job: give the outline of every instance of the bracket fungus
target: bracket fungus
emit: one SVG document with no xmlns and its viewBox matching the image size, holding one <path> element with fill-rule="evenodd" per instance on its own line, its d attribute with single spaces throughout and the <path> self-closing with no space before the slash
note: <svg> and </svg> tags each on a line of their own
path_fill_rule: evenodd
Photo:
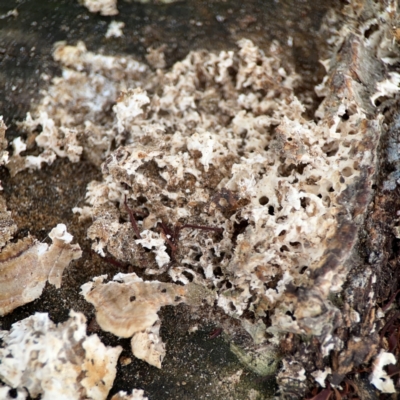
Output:
<svg viewBox="0 0 400 400">
<path fill-rule="evenodd" d="M 81 293 L 87 301 L 95 306 L 97 322 L 102 329 L 112 333 L 117 336 L 127 338 L 132 337 L 131 342 L 132 352 L 136 357 L 146 361 L 150 364 L 159 368 L 165 355 L 165 347 L 159 335 L 160 321 L 157 314 L 161 307 L 168 305 L 177 305 L 183 302 L 193 306 L 200 305 L 204 299 L 212 304 L 213 298 L 212 293 L 197 285 L 193 284 L 183 286 L 155 281 L 145 282 L 135 274 L 120 274 L 114 277 L 112 282 L 102 283 L 107 276 L 102 276 L 95 278 L 90 282 L 83 285 Z"/>
<path fill-rule="evenodd" d="M 61 281 L 63 272 L 70 262 L 81 257 L 82 252 L 78 244 L 71 244 L 73 237 L 68 233 L 64 224 L 58 224 L 57 227 L 53 228 L 49 235 L 53 242 L 49 247 L 46 243 L 42 243 L 30 236 L 18 241 L 17 243 L 11 243 L 4 247 L 0 254 L 0 316 L 5 315 L 18 307 L 34 300 L 40 296 L 47 281 L 58 289 L 61 285 Z"/>
</svg>

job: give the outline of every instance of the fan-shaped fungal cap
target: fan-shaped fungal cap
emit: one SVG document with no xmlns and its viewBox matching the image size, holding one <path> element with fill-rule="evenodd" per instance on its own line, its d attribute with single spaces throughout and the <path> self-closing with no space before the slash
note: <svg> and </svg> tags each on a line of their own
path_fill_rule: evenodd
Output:
<svg viewBox="0 0 400 400">
<path fill-rule="evenodd" d="M 114 281 L 103 283 L 106 276 L 100 276 L 81 286 L 81 293 L 96 309 L 96 320 L 102 329 L 120 337 L 131 337 L 132 352 L 137 357 L 146 361 L 150 364 L 160 368 L 165 354 L 165 349 L 159 334 L 160 322 L 157 314 L 161 307 L 168 305 L 175 305 L 184 302 L 194 306 L 199 305 L 205 300 L 212 303 L 213 293 L 195 283 L 183 286 L 155 281 L 144 281 L 135 274 L 120 274 L 114 277 Z"/>
<path fill-rule="evenodd" d="M 68 266 L 71 261 L 81 257 L 82 252 L 78 244 L 69 244 L 72 240 L 72 236 L 68 233 L 64 224 L 60 224 L 51 231 L 49 235 L 54 242 L 49 246 L 45 243 L 41 243 L 29 236 L 15 243 L 11 243 L 3 249 L 0 255 L 0 315 L 5 315 L 20 306 L 32 301 L 40 296 L 47 280 L 52 284 L 58 288 L 61 286 L 61 280 L 64 269 Z"/>
</svg>

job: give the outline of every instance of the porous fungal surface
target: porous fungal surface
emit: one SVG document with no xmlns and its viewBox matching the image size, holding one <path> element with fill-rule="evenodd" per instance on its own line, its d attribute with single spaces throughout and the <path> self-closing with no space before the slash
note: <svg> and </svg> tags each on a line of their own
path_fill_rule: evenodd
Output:
<svg viewBox="0 0 400 400">
<path fill-rule="evenodd" d="M 202 288 L 195 284 L 182 286 L 169 283 L 162 283 L 157 281 L 145 282 L 134 273 L 130 274 L 119 274 L 114 277 L 113 282 L 103 283 L 106 276 L 95 277 L 93 281 L 83 285 L 81 293 L 87 301 L 93 304 L 96 309 L 96 321 L 103 330 L 110 332 L 119 337 L 131 338 L 132 353 L 138 358 L 143 360 L 156 367 L 160 368 L 166 352 L 165 347 L 159 334 L 160 326 L 160 321 L 157 313 L 163 305 L 177 305 L 182 302 L 195 306 L 200 306 L 203 300 L 212 303 L 213 297 Z"/>
<path fill-rule="evenodd" d="M 90 183 L 86 199 L 92 208 L 84 211 L 95 219 L 87 234 L 94 242 L 93 248 L 102 255 L 107 252 L 119 260 L 141 267 L 147 275 L 168 274 L 173 281 L 184 285 L 192 281 L 214 290 L 219 306 L 232 316 L 239 317 L 246 311 L 252 312 L 256 319 L 264 317 L 271 309 L 272 331 L 321 334 L 332 314 L 310 324 L 310 319 L 334 308 L 325 299 L 331 290 L 340 290 L 342 282 L 340 276 L 331 276 L 313 289 L 313 272 L 318 268 L 328 244 L 338 229 L 338 213 L 342 211 L 341 197 L 359 178 L 364 167 L 374 163 L 373 151 L 357 152 L 355 147 L 368 133 L 369 126 L 364 110 L 347 98 L 343 99 L 329 119 L 323 118 L 317 123 L 302 117 L 305 109 L 293 93 L 298 78 L 289 67 L 280 65 L 278 45 L 273 44 L 267 56 L 248 40 L 238 42 L 239 50 L 219 53 L 193 52 L 167 72 L 158 71 L 153 93 L 139 88 L 131 89 L 121 95 L 114 108 L 117 136 L 123 145 L 110 154 L 102 165 L 104 181 Z M 295 307 L 296 301 L 287 287 L 302 287 L 315 291 L 303 307 Z M 323 117 L 326 111 L 322 105 L 319 114 Z"/>
<path fill-rule="evenodd" d="M 0 331 L 0 337 L 2 341 L 0 348 L 0 379 L 10 387 L 17 389 L 18 399 L 35 398 L 40 395 L 43 400 L 59 399 L 72 400 L 84 399 L 101 400 L 106 399 L 116 375 L 116 363 L 122 350 L 120 346 L 113 348 L 104 346 L 97 335 L 86 336 L 86 320 L 83 314 L 70 311 L 70 317 L 66 322 L 56 325 L 51 321 L 46 313 L 38 313 L 14 324 L 10 331 Z M 7 399 L 9 387 L 4 386 L 0 388 L 1 399 Z"/>
<path fill-rule="evenodd" d="M 58 224 L 48 235 L 53 242 L 50 246 L 45 243 L 41 243 L 32 236 L 28 236 L 16 243 L 10 243 L 2 249 L 0 256 L 0 316 L 6 315 L 18 307 L 34 300 L 41 295 L 47 281 L 57 288 L 61 287 L 62 276 L 65 269 L 72 261 L 81 258 L 82 252 L 78 244 L 71 244 L 73 237 L 68 233 L 65 224 Z"/>
<path fill-rule="evenodd" d="M 100 165 L 111 148 L 115 135 L 113 127 L 114 119 L 110 114 L 111 108 L 117 99 L 120 92 L 144 83 L 149 71 L 148 67 L 128 56 L 124 57 L 105 56 L 87 51 L 83 42 L 78 42 L 76 46 L 69 46 L 62 42 L 55 44 L 54 59 L 61 62 L 63 66 L 63 73 L 61 77 L 54 78 L 51 85 L 39 104 L 36 108 L 34 119 L 29 113 L 21 127 L 27 131 L 31 138 L 26 144 L 18 138 L 13 141 L 14 153 L 7 165 L 13 175 L 26 168 L 33 169 L 41 168 L 43 163 L 51 164 L 57 157 L 67 158 L 72 162 L 78 162 L 83 152 L 95 165 Z M 38 156 L 20 156 L 21 152 L 29 148 L 30 141 L 35 141 L 44 151 Z M 39 135 L 34 131 L 41 126 L 41 131 Z"/>
<path fill-rule="evenodd" d="M 82 287 L 82 294 L 95 306 L 100 326 L 120 336 L 140 335 L 150 352 L 145 356 L 132 338 L 134 352 L 153 365 L 160 366 L 164 352 L 159 336 L 156 314 L 161 306 L 200 296 L 200 287 L 228 314 L 241 320 L 257 344 L 278 344 L 285 332 L 318 336 L 323 356 L 343 349 L 343 342 L 333 335 L 335 327 L 359 323 L 358 314 L 352 309 L 340 310 L 329 301 L 330 294 L 341 291 L 351 265 L 351 254 L 371 195 L 376 163 L 376 148 L 382 128 L 382 116 L 375 108 L 378 97 L 394 95 L 397 76 L 386 76 L 383 64 L 390 54 L 389 48 L 395 41 L 392 28 L 396 13 L 395 2 L 385 5 L 366 2 L 365 10 L 354 3 L 347 10 L 354 23 L 331 37 L 339 53 L 324 63 L 327 69 L 326 79 L 315 89 L 323 99 L 313 119 L 306 118 L 305 107 L 294 95 L 300 79 L 289 64 L 281 62 L 279 44 L 273 43 L 265 53 L 247 39 L 240 40 L 235 50 L 222 52 L 194 51 L 169 70 L 159 69 L 155 71 L 129 57 L 114 57 L 90 53 L 82 42 L 73 47 L 62 42 L 56 45 L 54 56 L 63 66 L 63 76 L 54 79 L 41 102 L 23 124 L 29 139 L 45 150 L 41 155 L 24 157 L 19 154 L 25 144 L 19 138 L 14 141 L 14 153 L 8 165 L 13 174 L 25 168 L 40 168 L 42 162 L 51 163 L 57 155 L 76 163 L 83 154 L 102 169 L 103 179 L 88 184 L 86 204 L 73 210 L 94 221 L 87 232 L 95 251 L 102 256 L 111 256 L 126 269 L 129 264 L 139 273 L 116 276 L 114 282 L 104 283 L 101 276 Z M 277 382 L 306 391 L 305 369 L 299 360 L 286 360 Z M 145 324 L 124 314 L 128 310 L 135 313 L 146 307 L 151 311 Z M 367 38 L 365 33 L 379 18 L 379 24 Z M 360 27 L 358 21 L 367 21 Z"/>
<path fill-rule="evenodd" d="M 141 267 L 147 275 L 167 273 L 174 282 L 185 284 L 192 281 L 214 290 L 218 303 L 228 314 L 239 317 L 248 309 L 259 319 L 272 309 L 273 330 L 320 334 L 326 322 L 299 325 L 302 319 L 320 315 L 323 302 L 332 287 L 339 291 L 342 281 L 326 280 L 307 307 L 297 308 L 286 287 L 312 287 L 312 272 L 318 267 L 329 240 L 337 232 L 340 195 L 358 179 L 362 167 L 373 163 L 373 152 L 355 152 L 355 145 L 364 137 L 367 125 L 364 111 L 354 103 L 349 113 L 350 100 L 344 98 L 330 120 L 322 119 L 317 123 L 302 116 L 306 108 L 293 95 L 297 77 L 290 67 L 281 65 L 278 45 L 273 43 L 267 56 L 249 40 L 240 40 L 237 51 L 226 51 L 216 54 L 203 51 L 193 52 L 166 72 L 158 70 L 146 92 L 133 80 L 132 89 L 110 65 L 122 65 L 121 59 L 87 53 L 82 43 L 75 47 L 58 44 L 54 56 L 65 64 L 64 78 L 57 78 L 39 108 L 38 118 L 25 122 L 26 128 L 35 129 L 40 123 L 44 128 L 35 141 L 49 151 L 76 161 L 80 153 L 72 150 L 85 146 L 85 142 L 77 143 L 79 131 L 75 128 L 72 137 L 61 133 L 72 132 L 71 125 L 92 127 L 101 133 L 88 137 L 89 150 L 97 137 L 96 150 L 106 152 L 113 134 L 120 146 L 108 155 L 102 166 L 104 181 L 90 183 L 86 202 L 92 207 L 81 210 L 95 220 L 87 234 L 94 242 L 93 248 L 101 255 L 110 254 L 119 260 Z M 94 99 L 90 88 L 94 78 L 103 84 L 98 89 L 101 94 L 85 114 L 72 121 L 70 112 Z M 123 82 L 127 87 L 113 107 L 112 120 L 103 126 L 93 125 L 112 102 Z M 72 76 L 78 85 L 86 84 L 73 99 L 68 99 L 69 108 L 58 107 L 73 93 Z M 144 67 L 134 64 L 134 74 L 147 72 Z M 137 223 L 136 232 L 129 216 L 128 207 Z M 121 72 L 126 79 L 130 72 Z"/>
</svg>

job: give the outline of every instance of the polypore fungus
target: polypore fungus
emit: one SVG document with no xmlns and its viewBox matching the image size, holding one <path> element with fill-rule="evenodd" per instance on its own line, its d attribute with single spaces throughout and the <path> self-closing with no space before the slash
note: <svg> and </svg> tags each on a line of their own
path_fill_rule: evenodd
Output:
<svg viewBox="0 0 400 400">
<path fill-rule="evenodd" d="M 71 244 L 73 237 L 68 233 L 64 224 L 59 224 L 52 230 L 49 235 L 53 242 L 49 247 L 46 243 L 42 243 L 30 236 L 18 241 L 17 243 L 10 243 L 4 248 L 0 254 L 0 315 L 5 315 L 18 307 L 34 300 L 40 296 L 47 281 L 59 289 L 61 282 L 63 272 L 70 262 L 81 257 L 82 252 L 78 244 Z"/>
<path fill-rule="evenodd" d="M 96 335 L 86 336 L 86 319 L 82 314 L 71 311 L 70 317 L 66 322 L 56 325 L 51 321 L 46 313 L 38 313 L 14 324 L 10 331 L 0 331 L 0 337 L 2 341 L 0 348 L 0 379 L 10 387 L 18 390 L 24 400 L 28 394 L 32 399 L 40 395 L 43 400 L 59 399 L 64 400 L 79 400 L 83 399 L 100 400 L 106 399 L 116 375 L 116 364 L 122 350 L 120 346 L 113 348 L 104 346 Z"/>
<path fill-rule="evenodd" d="M 81 293 L 87 301 L 94 305 L 96 310 L 96 320 L 102 329 L 124 338 L 132 337 L 131 341 L 132 351 L 135 356 L 159 368 L 165 355 L 165 347 L 159 335 L 160 321 L 157 314 L 161 307 L 168 305 L 177 305 L 183 302 L 194 306 L 201 304 L 203 299 L 212 302 L 213 298 L 211 293 L 194 284 L 183 286 L 155 281 L 145 282 L 134 273 L 130 274 L 117 274 L 112 281 L 107 283 L 102 283 L 107 276 L 101 276 L 93 279 L 93 281 L 83 285 Z"/>
</svg>

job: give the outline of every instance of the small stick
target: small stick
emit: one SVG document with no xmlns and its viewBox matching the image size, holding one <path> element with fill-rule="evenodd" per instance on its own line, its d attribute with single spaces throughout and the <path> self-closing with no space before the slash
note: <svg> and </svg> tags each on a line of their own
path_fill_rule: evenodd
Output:
<svg viewBox="0 0 400 400">
<path fill-rule="evenodd" d="M 130 219 L 131 224 L 136 235 L 139 240 L 141 238 L 140 233 L 140 232 L 136 219 L 135 219 L 133 211 L 129 207 L 127 204 L 127 199 L 125 194 L 124 204 L 128 212 Z"/>
<path fill-rule="evenodd" d="M 163 231 L 165 235 L 169 235 L 172 238 L 174 238 L 174 234 L 170 229 L 165 223 L 161 221 L 161 223 L 160 224 Z"/>
<path fill-rule="evenodd" d="M 161 222 L 160 225 L 161 229 L 164 233 L 165 239 L 171 250 L 171 261 L 169 264 L 173 265 L 172 264 L 175 260 L 175 256 L 177 249 L 176 240 L 175 236 L 164 222 Z M 169 265 L 168 268 L 169 270 Z"/>
<path fill-rule="evenodd" d="M 220 326 L 219 328 L 214 329 L 209 335 L 209 338 L 212 339 L 216 338 L 216 337 L 220 336 L 223 330 Z"/>
<path fill-rule="evenodd" d="M 384 326 L 381 331 L 380 335 L 380 339 L 382 339 L 386 333 L 389 328 L 391 328 L 396 319 L 400 316 L 400 312 L 396 312 L 388 321 Z"/>
<path fill-rule="evenodd" d="M 396 297 L 400 292 L 400 289 L 398 290 L 392 295 L 390 299 L 386 305 L 382 307 L 382 311 L 385 312 L 390 306 L 394 301 Z"/>
<path fill-rule="evenodd" d="M 223 232 L 223 228 L 210 227 L 198 225 L 188 224 L 182 225 L 176 224 L 172 232 L 168 225 L 161 221 L 159 225 L 164 234 L 166 242 L 170 248 L 171 252 L 171 264 L 176 261 L 176 253 L 178 250 L 178 246 L 180 231 L 185 228 L 198 229 L 219 232 Z"/>
</svg>

